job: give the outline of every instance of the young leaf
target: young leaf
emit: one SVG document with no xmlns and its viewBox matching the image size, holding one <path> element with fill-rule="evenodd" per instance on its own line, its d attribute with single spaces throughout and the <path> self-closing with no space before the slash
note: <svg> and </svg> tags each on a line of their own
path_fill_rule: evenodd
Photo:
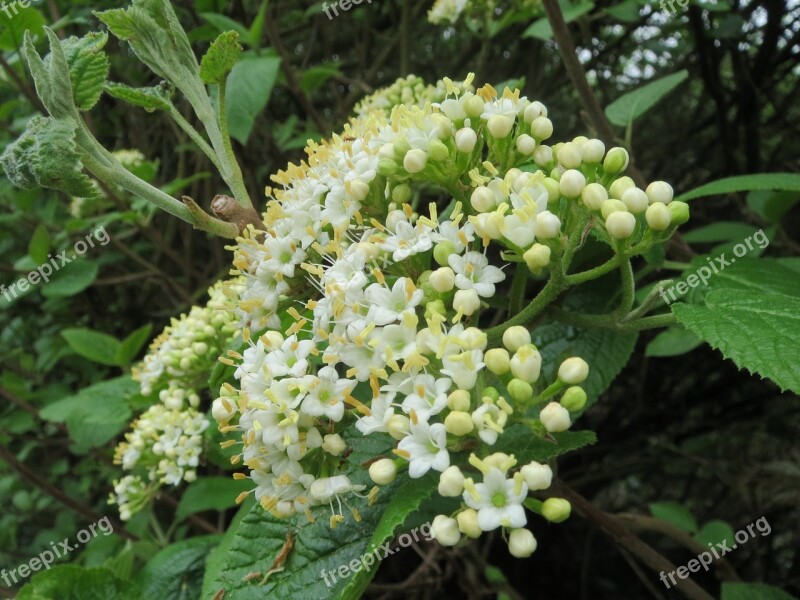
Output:
<svg viewBox="0 0 800 600">
<path fill-rule="evenodd" d="M 76 106 L 82 110 L 90 110 L 97 102 L 102 94 L 104 84 L 108 75 L 110 66 L 109 60 L 103 49 L 107 43 L 108 37 L 107 33 L 92 32 L 81 38 L 71 37 L 61 42 L 69 69 L 69 74 Z M 44 59 L 45 65 L 49 65 L 50 55 Z"/>
<path fill-rule="evenodd" d="M 114 336 L 84 328 L 72 328 L 61 331 L 61 335 L 76 353 L 92 361 L 101 364 L 111 366 L 118 366 L 122 364 L 117 357 L 120 350 L 121 344 Z"/>
<path fill-rule="evenodd" d="M 36 264 L 41 264 L 47 261 L 51 242 L 46 226 L 40 223 L 35 230 L 33 235 L 30 240 L 28 246 L 28 254 Z"/>
<path fill-rule="evenodd" d="M 694 333 L 678 326 L 673 326 L 658 334 L 648 345 L 645 351 L 645 356 L 656 357 L 669 357 L 682 355 L 689 352 L 704 342 Z"/>
<path fill-rule="evenodd" d="M 99 269 L 97 262 L 84 259 L 69 263 L 53 275 L 49 283 L 46 283 L 42 289 L 42 295 L 48 298 L 60 298 L 71 297 L 81 292 L 86 289 L 93 283 L 97 276 Z"/>
<path fill-rule="evenodd" d="M 0 161 L 8 177 L 15 186 L 27 189 L 43 187 L 59 190 L 74 196 L 86 197 L 93 193 L 91 179 L 82 172 L 82 166 L 75 142 L 76 122 L 70 118 L 57 119 L 36 115 L 29 120 L 23 133 L 15 142 L 8 146 L 0 158 Z"/>
<path fill-rule="evenodd" d="M 210 510 L 216 510 L 220 511 L 235 506 L 235 499 L 240 493 L 249 489 L 252 485 L 249 480 L 237 481 L 229 477 L 203 477 L 190 484 L 182 496 L 176 512 L 175 519 L 181 520 L 194 513 Z"/>
<path fill-rule="evenodd" d="M 653 517 L 663 520 L 688 533 L 697 533 L 698 527 L 695 518 L 687 508 L 675 502 L 661 502 L 650 504 L 650 511 Z"/>
<path fill-rule="evenodd" d="M 44 600 L 54 598 L 61 600 L 128 600 L 139 597 L 138 584 L 115 577 L 111 571 L 103 568 L 92 568 L 88 569 L 73 565 L 56 565 L 49 569 L 36 574 L 17 596 L 17 600 Z"/>
<path fill-rule="evenodd" d="M 242 144 L 246 144 L 255 122 L 256 118 L 266 106 L 276 79 L 281 59 L 273 56 L 246 57 L 235 65 L 228 79 L 226 88 L 227 100 L 226 108 L 230 135 Z"/>
<path fill-rule="evenodd" d="M 754 583 L 727 583 L 722 584 L 722 593 L 721 600 L 797 600 L 796 597 L 775 587 L 769 585 Z"/>
<path fill-rule="evenodd" d="M 190 538 L 171 544 L 160 551 L 150 560 L 140 574 L 142 589 L 142 598 L 157 598 L 161 600 L 183 600 L 189 598 L 200 598 L 206 559 L 209 553 L 222 539 L 222 535 L 213 535 Z"/>
<path fill-rule="evenodd" d="M 148 323 L 130 334 L 121 343 L 117 350 L 116 360 L 118 364 L 127 365 L 131 363 L 138 353 L 149 337 L 152 329 L 152 324 Z"/>
<path fill-rule="evenodd" d="M 113 97 L 143 108 L 148 112 L 152 112 L 158 110 L 169 111 L 171 106 L 170 97 L 171 93 L 165 84 L 159 86 L 143 88 L 134 88 L 121 83 L 109 82 L 105 84 L 105 91 Z"/>
<path fill-rule="evenodd" d="M 800 174 L 792 173 L 761 173 L 749 175 L 733 176 L 705 184 L 677 197 L 676 200 L 685 201 L 707 196 L 728 194 L 735 192 L 758 190 L 771 190 L 800 191 Z"/>
<path fill-rule="evenodd" d="M 202 58 L 200 68 L 200 76 L 205 84 L 223 84 L 240 57 L 243 47 L 238 43 L 239 35 L 236 31 L 228 31 L 219 35 L 211 45 L 208 51 Z"/>
<path fill-rule="evenodd" d="M 606 107 L 605 114 L 611 123 L 618 126 L 626 126 L 646 112 L 681 83 L 688 78 L 688 71 L 682 70 L 678 72 L 651 82 L 618 98 Z"/>
</svg>

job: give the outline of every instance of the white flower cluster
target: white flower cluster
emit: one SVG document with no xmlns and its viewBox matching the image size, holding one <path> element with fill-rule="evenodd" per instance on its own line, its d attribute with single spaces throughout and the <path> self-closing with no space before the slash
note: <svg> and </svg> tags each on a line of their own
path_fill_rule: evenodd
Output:
<svg viewBox="0 0 800 600">
<path fill-rule="evenodd" d="M 362 99 L 354 108 L 354 114 L 358 116 L 364 116 L 376 111 L 385 111 L 388 115 L 394 107 L 400 105 L 424 107 L 425 105 L 440 102 L 446 98 L 448 88 L 452 89 L 455 87 L 460 92 L 467 91 L 464 87 L 454 82 L 438 81 L 435 85 L 426 84 L 424 80 L 416 75 L 411 74 L 405 77 L 398 78 L 394 83 L 378 90 Z"/>
<path fill-rule="evenodd" d="M 468 3 L 468 0 L 436 0 L 433 6 L 428 12 L 428 21 L 434 24 L 440 24 L 445 23 L 454 24 L 458 19 Z"/>
<path fill-rule="evenodd" d="M 607 192 L 625 166 L 615 164 L 621 149 L 613 149 L 603 163 L 603 143 L 583 138 L 551 147 L 541 143 L 553 134 L 545 106 L 508 89 L 500 96 L 490 85 L 470 92 L 471 76 L 458 88 L 445 78 L 448 96 L 439 103 L 375 111 L 350 123 L 342 135 L 307 148 L 308 160 L 272 177 L 281 188 L 269 190 L 263 231 L 251 230 L 236 247 L 235 273 L 246 279 L 238 307 L 248 347 L 237 357 L 236 386 L 225 384 L 211 410 L 223 433 L 239 433 L 224 446 L 242 445 L 232 462 L 246 467 L 259 503 L 276 516 L 288 516 L 322 504 L 331 506 L 331 526 L 343 519 L 341 503 L 366 488 L 348 478 L 346 431 L 352 424 L 358 432 L 396 440 L 395 457 L 373 461 L 368 473 L 378 486 L 390 483 L 400 469 L 417 479 L 432 471 L 441 472 L 440 493 L 464 498 L 460 521 L 443 516 L 433 528 L 442 543 L 455 543 L 458 537 L 502 527 L 510 530 L 509 545 L 518 557 L 531 553 L 536 543 L 526 529 L 522 504 L 554 521 L 564 515 L 564 500 L 526 500 L 528 492 L 549 487 L 548 467 L 531 462 L 512 474 L 515 457 L 487 452 L 513 423 L 524 423 L 542 435 L 566 431 L 587 400 L 581 385 L 588 375 L 588 363 L 577 356 L 564 360 L 548 386 L 541 376 L 542 357 L 524 326 L 506 327 L 500 344 L 483 329 L 481 316 L 496 298 L 507 264 L 525 263 L 533 273 L 541 273 L 563 251 L 567 222 L 582 231 L 595 209 L 575 200 L 595 181 Z M 433 203 L 422 214 L 423 194 L 443 190 L 450 199 L 445 210 Z M 479 448 L 467 463 L 484 477 L 476 484 L 456 464 L 467 466 L 462 448 Z M 649 190 L 665 209 L 666 183 Z M 637 232 L 650 235 L 647 219 L 635 217 Z M 586 182 L 574 187 L 570 170 L 580 173 Z M 251 339 L 249 330 L 268 331 Z"/>
<path fill-rule="evenodd" d="M 517 14 L 523 12 L 537 14 L 541 9 L 541 0 L 436 0 L 433 6 L 428 12 L 428 21 L 433 24 L 440 25 L 454 25 L 462 15 L 469 14 L 475 15 L 482 13 L 496 21 L 503 15 L 512 9 Z"/>
</svg>

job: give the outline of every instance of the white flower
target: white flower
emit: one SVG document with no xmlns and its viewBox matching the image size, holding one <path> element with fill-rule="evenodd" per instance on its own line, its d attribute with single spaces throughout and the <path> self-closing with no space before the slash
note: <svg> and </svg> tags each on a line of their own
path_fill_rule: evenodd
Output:
<svg viewBox="0 0 800 600">
<path fill-rule="evenodd" d="M 402 404 L 403 411 L 409 415 L 413 410 L 420 419 L 427 421 L 431 415 L 440 413 L 447 405 L 447 397 L 452 381 L 448 378 L 437 379 L 427 374 L 419 374 L 413 380 L 413 390 L 404 400 Z"/>
<path fill-rule="evenodd" d="M 314 381 L 310 386 L 308 393 L 303 400 L 302 407 L 307 414 L 318 417 L 324 415 L 336 423 L 342 419 L 345 407 L 344 400 L 351 392 L 356 383 L 348 379 L 340 378 L 335 368 L 329 366 L 320 369 Z"/>
<path fill-rule="evenodd" d="M 369 310 L 367 314 L 367 320 L 380 326 L 402 320 L 402 315 L 406 310 L 415 308 L 422 300 L 423 292 L 415 287 L 410 279 L 401 276 L 394 284 L 390 290 L 384 285 L 377 283 L 372 284 L 367 287 L 364 293 L 365 300 L 369 303 Z"/>
<path fill-rule="evenodd" d="M 481 297 L 492 297 L 495 292 L 495 283 L 505 280 L 505 276 L 499 268 L 488 265 L 488 258 L 479 252 L 469 251 L 462 256 L 454 254 L 449 257 L 448 264 L 456 274 L 455 285 L 460 289 L 474 289 Z"/>
<path fill-rule="evenodd" d="M 412 422 L 410 428 L 410 435 L 399 442 L 398 448 L 409 455 L 409 477 L 414 478 L 420 478 L 430 470 L 444 471 L 450 464 L 450 460 L 446 445 L 446 433 L 445 426 L 440 423 L 430 425 L 425 421 L 419 420 L 416 424 Z"/>
<path fill-rule="evenodd" d="M 391 402 L 394 395 L 381 394 L 372 400 L 370 407 L 370 415 L 360 417 L 356 423 L 357 429 L 366 435 L 376 432 L 388 432 L 388 425 L 390 420 L 394 414 L 394 409 Z"/>
<path fill-rule="evenodd" d="M 307 357 L 315 347 L 314 342 L 309 340 L 298 341 L 296 334 L 286 338 L 280 348 L 268 353 L 265 358 L 265 363 L 274 377 L 288 376 L 295 377 L 299 377 L 306 374 L 308 366 Z"/>
<path fill-rule="evenodd" d="M 478 511 L 478 524 L 482 531 L 490 531 L 500 527 L 521 528 L 525 526 L 527 522 L 522 504 L 528 494 L 528 489 L 521 475 L 517 474 L 511 479 L 507 479 L 505 474 L 499 468 L 492 468 L 485 474 L 483 483 L 476 484 L 469 478 L 465 483 L 465 490 L 463 498 L 467 506 Z"/>
<path fill-rule="evenodd" d="M 400 262 L 412 255 L 428 251 L 432 247 L 433 243 L 430 228 L 420 225 L 416 227 L 407 221 L 399 221 L 396 226 L 394 233 L 386 237 L 382 245 L 383 249 L 392 253 L 392 259 L 396 262 Z"/>
</svg>

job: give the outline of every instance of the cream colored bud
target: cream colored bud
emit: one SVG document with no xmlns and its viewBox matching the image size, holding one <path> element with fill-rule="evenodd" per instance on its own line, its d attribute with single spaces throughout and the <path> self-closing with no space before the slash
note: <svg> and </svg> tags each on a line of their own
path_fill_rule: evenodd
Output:
<svg viewBox="0 0 800 600">
<path fill-rule="evenodd" d="M 565 197 L 571 199 L 579 197 L 586 186 L 586 178 L 581 172 L 575 169 L 569 169 L 562 174 L 559 183 L 559 189 L 561 194 Z"/>
<path fill-rule="evenodd" d="M 595 211 L 600 210 L 604 202 L 608 200 L 608 192 L 600 183 L 590 183 L 582 190 L 581 199 L 584 205 L 591 210 Z"/>
<path fill-rule="evenodd" d="M 524 528 L 511 530 L 508 540 L 508 546 L 510 554 L 517 558 L 526 558 L 532 555 L 538 546 L 535 538 L 529 530 Z"/>
<path fill-rule="evenodd" d="M 524 346 L 531 344 L 531 336 L 529 331 L 523 326 L 516 325 L 507 328 L 503 333 L 502 340 L 504 347 L 510 352 L 516 352 Z"/>
<path fill-rule="evenodd" d="M 503 375 L 509 371 L 510 367 L 510 357 L 508 352 L 502 348 L 493 348 L 486 352 L 484 358 L 484 362 L 488 370 L 497 375 Z"/>
<path fill-rule="evenodd" d="M 528 267 L 532 272 L 537 274 L 550 263 L 551 255 L 551 249 L 546 245 L 535 243 L 522 256 Z"/>
<path fill-rule="evenodd" d="M 617 211 L 609 215 L 605 222 L 606 228 L 611 237 L 617 240 L 623 240 L 629 238 L 632 234 L 636 225 L 636 220 L 633 214 L 627 212 Z"/>
<path fill-rule="evenodd" d="M 440 475 L 438 487 L 438 493 L 444 497 L 457 497 L 462 495 L 464 490 L 464 484 L 465 478 L 459 467 L 452 465 L 443 471 Z"/>
<path fill-rule="evenodd" d="M 648 198 L 645 192 L 636 187 L 630 187 L 622 195 L 621 201 L 625 204 L 629 212 L 636 214 L 640 214 L 646 211 L 649 204 Z"/>
<path fill-rule="evenodd" d="M 670 226 L 672 218 L 672 213 L 665 203 L 657 202 L 649 206 L 645 214 L 645 218 L 649 227 L 656 231 L 661 231 L 665 230 Z"/>
<path fill-rule="evenodd" d="M 607 219 L 609 215 L 615 212 L 621 211 L 622 212 L 627 212 L 627 206 L 620 200 L 614 199 L 610 199 L 603 202 L 600 208 L 601 214 L 604 219 Z"/>
<path fill-rule="evenodd" d="M 389 419 L 387 425 L 387 429 L 390 436 L 394 439 L 398 441 L 408 436 L 410 432 L 410 421 L 407 416 L 400 414 L 394 414 Z"/>
<path fill-rule="evenodd" d="M 420 172 L 427 166 L 428 155 L 424 150 L 416 148 L 417 149 L 412 149 L 407 152 L 403 160 L 403 165 L 406 171 L 412 174 Z"/>
<path fill-rule="evenodd" d="M 523 155 L 526 156 L 533 154 L 536 148 L 536 142 L 534 138 L 527 134 L 523 134 L 517 137 L 515 145 L 518 152 Z"/>
<path fill-rule="evenodd" d="M 585 360 L 579 357 L 570 357 L 563 361 L 560 366 L 558 372 L 558 378 L 565 383 L 572 385 L 577 385 L 585 381 L 589 373 L 589 365 Z"/>
<path fill-rule="evenodd" d="M 653 181 L 646 189 L 646 193 L 651 204 L 658 203 L 668 204 L 672 201 L 674 193 L 671 185 L 663 181 Z"/>
<path fill-rule="evenodd" d="M 581 145 L 580 149 L 583 162 L 594 165 L 594 164 L 598 164 L 602 161 L 605 150 L 605 145 L 600 139 L 589 139 Z"/>
<path fill-rule="evenodd" d="M 393 460 L 385 458 L 372 463 L 369 468 L 369 475 L 373 482 L 378 485 L 386 485 L 395 480 L 397 473 L 397 468 Z"/>
<path fill-rule="evenodd" d="M 547 117 L 548 113 L 546 107 L 542 103 L 538 101 L 534 101 L 528 105 L 525 109 L 523 113 L 524 121 L 527 123 L 532 123 L 536 119 L 540 117 Z"/>
<path fill-rule="evenodd" d="M 541 411 L 539 417 L 546 430 L 549 432 L 554 433 L 566 431 L 571 425 L 571 423 L 569 411 L 562 406 L 557 402 L 549 402 Z"/>
<path fill-rule="evenodd" d="M 551 147 L 546 145 L 537 145 L 533 153 L 533 158 L 536 165 L 541 168 L 548 168 L 553 162 L 553 152 Z"/>
<path fill-rule="evenodd" d="M 535 233 L 537 238 L 542 239 L 552 239 L 557 237 L 560 232 L 561 223 L 558 217 L 554 214 L 547 210 L 537 214 L 535 221 Z"/>
<path fill-rule="evenodd" d="M 560 498 L 549 498 L 543 502 L 541 509 L 542 516 L 549 521 L 555 523 L 559 523 L 568 519 L 571 513 L 571 504 L 566 499 Z"/>
<path fill-rule="evenodd" d="M 470 413 L 454 411 L 447 415 L 444 422 L 446 431 L 451 434 L 460 437 L 468 434 L 473 431 L 474 427 Z"/>
<path fill-rule="evenodd" d="M 329 454 L 334 456 L 338 456 L 342 454 L 346 448 L 346 444 L 343 439 L 339 434 L 328 434 L 323 437 L 322 449 Z"/>
<path fill-rule="evenodd" d="M 478 186 L 473 191 L 470 197 L 470 204 L 476 211 L 482 213 L 490 211 L 496 207 L 496 200 L 494 192 L 488 186 Z"/>
<path fill-rule="evenodd" d="M 453 309 L 469 317 L 476 312 L 480 307 L 480 299 L 477 293 L 474 289 L 469 289 L 465 290 L 458 290 L 455 294 L 453 301 Z"/>
<path fill-rule="evenodd" d="M 433 288 L 435 290 L 440 293 L 448 292 L 453 289 L 455 280 L 455 274 L 450 267 L 442 267 L 431 273 L 429 278 L 429 282 Z"/>
<path fill-rule="evenodd" d="M 478 524 L 478 514 L 476 510 L 471 508 L 467 508 L 459 513 L 456 517 L 459 529 L 463 534 L 470 538 L 475 539 L 479 538 L 483 533 Z"/>
<path fill-rule="evenodd" d="M 443 546 L 454 546 L 459 542 L 461 535 L 456 520 L 445 515 L 437 515 L 434 519 L 432 525 L 432 536 Z"/>
<path fill-rule="evenodd" d="M 477 134 L 471 127 L 465 127 L 460 129 L 456 132 L 455 139 L 456 147 L 459 152 L 466 153 L 471 153 L 475 148 L 477 141 Z"/>
<path fill-rule="evenodd" d="M 557 151 L 557 159 L 560 164 L 567 169 L 576 169 L 580 167 L 582 159 L 580 146 L 573 142 L 566 142 L 568 143 L 561 144 Z"/>
<path fill-rule="evenodd" d="M 528 383 L 535 383 L 538 379 L 540 374 L 542 359 L 540 352 L 531 344 L 518 348 L 510 362 L 510 369 L 513 376 Z"/>
<path fill-rule="evenodd" d="M 629 177 L 625 176 L 614 181 L 609 188 L 609 197 L 622 200 L 621 199 L 626 190 L 635 187 L 635 182 Z"/>
<path fill-rule="evenodd" d="M 553 124 L 547 117 L 541 116 L 533 120 L 531 124 L 531 135 L 538 143 L 551 137 L 553 133 Z"/>
<path fill-rule="evenodd" d="M 551 485 L 553 476 L 552 470 L 548 465 L 539 463 L 534 461 L 523 466 L 520 470 L 524 480 L 530 491 L 534 491 L 547 489 Z"/>
<path fill-rule="evenodd" d="M 469 411 L 471 403 L 471 397 L 469 391 L 459 389 L 452 392 L 448 395 L 447 403 L 449 408 L 454 411 L 465 412 Z"/>
<path fill-rule="evenodd" d="M 493 115 L 488 119 L 487 128 L 489 132 L 494 138 L 501 139 L 507 137 L 512 131 L 514 124 L 514 120 L 508 116 L 502 115 Z"/>
</svg>

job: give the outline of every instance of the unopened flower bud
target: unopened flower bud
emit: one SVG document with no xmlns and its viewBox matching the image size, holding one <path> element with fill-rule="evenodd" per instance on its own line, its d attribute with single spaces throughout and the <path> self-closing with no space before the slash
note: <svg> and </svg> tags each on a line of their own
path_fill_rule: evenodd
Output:
<svg viewBox="0 0 800 600">
<path fill-rule="evenodd" d="M 526 382 L 531 383 L 535 383 L 538 379 L 540 374 L 542 358 L 538 350 L 535 346 L 529 344 L 518 349 L 515 353 L 510 362 L 510 369 L 513 376 Z"/>
<path fill-rule="evenodd" d="M 403 183 L 395 186 L 392 190 L 392 200 L 399 205 L 406 203 L 411 197 L 412 191 L 408 184 Z"/>
<path fill-rule="evenodd" d="M 562 174 L 559 183 L 559 190 L 564 197 L 571 199 L 579 197 L 586 185 L 586 179 L 582 173 L 575 169 L 569 169 Z"/>
<path fill-rule="evenodd" d="M 377 461 L 371 464 L 368 471 L 370 477 L 375 484 L 380 485 L 386 485 L 392 482 L 396 478 L 397 472 L 397 468 L 393 460 L 386 458 Z"/>
<path fill-rule="evenodd" d="M 566 431 L 571 425 L 569 411 L 556 402 L 550 402 L 540 412 L 539 418 L 547 431 L 553 433 Z"/>
<path fill-rule="evenodd" d="M 445 515 L 437 515 L 434 519 L 432 525 L 432 536 L 443 546 L 453 546 L 457 544 L 461 536 L 456 520 Z"/>
<path fill-rule="evenodd" d="M 548 204 L 556 202 L 560 199 L 561 195 L 559 184 L 560 182 L 550 177 L 546 177 L 542 182 L 542 183 L 547 191 L 548 196 L 547 200 Z"/>
<path fill-rule="evenodd" d="M 476 312 L 480 307 L 480 299 L 477 293 L 474 289 L 468 289 L 464 290 L 458 290 L 455 294 L 453 301 L 453 309 L 466 316 L 470 316 Z"/>
<path fill-rule="evenodd" d="M 424 169 L 427 164 L 428 155 L 424 150 L 416 148 L 408 151 L 403 160 L 403 165 L 406 171 L 412 174 L 418 173 Z"/>
<path fill-rule="evenodd" d="M 670 226 L 672 219 L 672 214 L 668 206 L 663 203 L 657 202 L 649 206 L 645 214 L 645 218 L 649 227 L 655 231 L 662 231 L 666 229 Z"/>
<path fill-rule="evenodd" d="M 460 129 L 456 132 L 455 139 L 456 147 L 459 152 L 466 153 L 471 153 L 474 149 L 477 142 L 477 134 L 471 127 L 465 127 Z"/>
<path fill-rule="evenodd" d="M 338 456 L 342 454 L 346 448 L 346 444 L 343 439 L 339 434 L 328 434 L 323 437 L 322 449 L 329 454 L 334 456 Z"/>
<path fill-rule="evenodd" d="M 476 539 L 480 537 L 483 533 L 478 524 L 478 514 L 476 510 L 471 508 L 467 508 L 459 513 L 456 517 L 459 529 L 463 534 L 470 538 Z"/>
<path fill-rule="evenodd" d="M 449 267 L 442 267 L 431 273 L 429 278 L 429 282 L 433 289 L 440 293 L 446 293 L 453 289 L 455 280 L 455 272 Z"/>
<path fill-rule="evenodd" d="M 473 431 L 474 427 L 470 414 L 466 412 L 454 411 L 448 414 L 444 422 L 446 431 L 451 434 L 457 436 L 463 436 L 468 434 Z"/>
<path fill-rule="evenodd" d="M 606 174 L 616 175 L 622 172 L 627 168 L 629 161 L 629 157 L 628 153 L 624 148 L 618 147 L 614 147 L 609 150 L 603 162 L 603 169 Z"/>
<path fill-rule="evenodd" d="M 581 199 L 584 205 L 591 210 L 598 211 L 604 202 L 608 200 L 608 194 L 606 189 L 599 183 L 590 183 L 581 191 Z"/>
<path fill-rule="evenodd" d="M 557 216 L 549 211 L 546 210 L 536 215 L 535 224 L 535 233 L 537 238 L 544 239 L 549 239 L 556 238 L 560 232 L 561 223 Z"/>
<path fill-rule="evenodd" d="M 386 228 L 391 232 L 395 232 L 398 223 L 407 221 L 404 211 L 395 209 L 389 212 L 386 218 L 385 223 Z"/>
<path fill-rule="evenodd" d="M 556 154 L 558 162 L 567 169 L 577 169 L 581 164 L 581 151 L 577 144 L 572 142 L 568 142 L 561 145 Z"/>
<path fill-rule="evenodd" d="M 462 495 L 464 490 L 464 484 L 465 478 L 459 467 L 452 465 L 443 471 L 440 475 L 438 487 L 438 493 L 444 497 L 456 497 Z"/>
<path fill-rule="evenodd" d="M 571 412 L 576 412 L 582 410 L 585 406 L 587 402 L 587 395 L 584 389 L 578 386 L 573 386 L 568 388 L 562 397 L 560 402 L 562 406 Z"/>
<path fill-rule="evenodd" d="M 600 163 L 605 152 L 605 146 L 601 140 L 597 139 L 588 139 L 580 148 L 582 161 L 586 163 L 594 165 Z"/>
<path fill-rule="evenodd" d="M 533 154 L 536 148 L 536 141 L 529 134 L 523 134 L 516 138 L 516 148 L 519 153 L 525 156 Z"/>
<path fill-rule="evenodd" d="M 510 357 L 508 352 L 502 348 L 494 348 L 488 351 L 487 351 L 484 357 L 484 361 L 488 370 L 497 375 L 503 375 L 509 371 L 510 365 Z"/>
<path fill-rule="evenodd" d="M 551 249 L 543 244 L 535 243 L 523 254 L 523 258 L 530 270 L 535 274 L 541 273 L 539 272 L 550 263 L 551 255 Z"/>
<path fill-rule="evenodd" d="M 450 410 L 464 412 L 469 411 L 471 402 L 470 392 L 459 389 L 453 391 L 448 395 L 447 404 Z"/>
<path fill-rule="evenodd" d="M 648 198 L 644 191 L 636 187 L 631 187 L 623 192 L 621 200 L 626 206 L 629 212 L 636 214 L 640 214 L 646 211 L 649 204 Z"/>
<path fill-rule="evenodd" d="M 609 197 L 621 200 L 626 190 L 635 187 L 635 182 L 630 177 L 624 176 L 614 181 L 609 188 Z"/>
<path fill-rule="evenodd" d="M 672 216 L 671 224 L 679 226 L 685 223 L 689 220 L 689 206 L 686 202 L 672 201 L 668 206 Z"/>
<path fill-rule="evenodd" d="M 526 107 L 523 113 L 523 116 L 526 123 L 530 123 L 534 121 L 537 117 L 547 117 L 547 109 L 542 103 L 538 101 L 534 101 Z"/>
<path fill-rule="evenodd" d="M 478 186 L 473 191 L 470 197 L 470 204 L 476 211 L 481 213 L 489 211 L 496 207 L 496 200 L 494 192 L 489 187 L 483 186 Z"/>
<path fill-rule="evenodd" d="M 668 204 L 672 201 L 674 193 L 672 186 L 668 183 L 663 181 L 654 181 L 645 189 L 650 203 L 659 203 Z"/>
<path fill-rule="evenodd" d="M 537 145 L 533 153 L 533 158 L 536 165 L 541 168 L 548 168 L 553 162 L 553 152 L 551 146 L 541 145 Z"/>
<path fill-rule="evenodd" d="M 436 162 L 442 162 L 447 160 L 450 155 L 449 150 L 445 144 L 439 139 L 434 139 L 429 142 L 428 154 L 431 159 Z"/>
<path fill-rule="evenodd" d="M 571 504 L 566 499 L 560 498 L 549 498 L 543 502 L 541 509 L 542 516 L 547 520 L 554 523 L 559 523 L 568 519 L 571 513 Z"/>
<path fill-rule="evenodd" d="M 450 240 L 442 240 L 435 245 L 433 255 L 434 255 L 434 259 L 439 265 L 446 266 L 449 264 L 449 257 L 455 253 L 455 246 Z"/>
<path fill-rule="evenodd" d="M 368 184 L 363 181 L 359 179 L 355 179 L 350 182 L 350 195 L 355 201 L 360 202 L 364 200 L 368 196 L 370 189 Z"/>
<path fill-rule="evenodd" d="M 531 336 L 529 331 L 525 327 L 518 325 L 507 328 L 504 332 L 502 338 L 503 344 L 509 352 L 515 352 L 524 346 L 531 344 Z"/>
<path fill-rule="evenodd" d="M 539 463 L 534 461 L 523 466 L 520 470 L 524 480 L 530 491 L 542 490 L 551 486 L 553 474 L 552 470 L 548 465 Z"/>
<path fill-rule="evenodd" d="M 495 212 L 481 213 L 470 219 L 474 225 L 476 234 L 481 237 L 487 237 L 490 239 L 500 239 L 502 236 L 501 226 L 503 225 L 503 217 Z"/>
<path fill-rule="evenodd" d="M 623 240 L 629 238 L 632 234 L 636 225 L 636 220 L 633 214 L 627 212 L 617 211 L 609 215 L 605 222 L 606 228 L 611 237 L 617 240 Z"/>
<path fill-rule="evenodd" d="M 493 115 L 488 119 L 487 128 L 489 132 L 494 138 L 501 139 L 509 135 L 514 125 L 514 120 L 508 116 L 502 115 Z"/>
<path fill-rule="evenodd" d="M 474 95 L 467 96 L 463 98 L 463 107 L 467 116 L 472 118 L 479 117 L 484 111 L 485 102 L 478 96 L 473 94 Z"/>
<path fill-rule="evenodd" d="M 407 416 L 400 414 L 394 414 L 389 419 L 387 425 L 387 431 L 392 438 L 399 441 L 409 435 L 410 429 L 410 420 Z"/>
<path fill-rule="evenodd" d="M 541 116 L 533 120 L 531 124 L 531 135 L 538 143 L 551 137 L 553 132 L 553 123 L 546 117 Z"/>
<path fill-rule="evenodd" d="M 532 555 L 538 546 L 535 538 L 529 530 L 524 528 L 511 530 L 508 540 L 508 546 L 510 554 L 517 558 L 526 558 Z"/>
<path fill-rule="evenodd" d="M 621 211 L 622 212 L 627 212 L 627 206 L 620 200 L 614 199 L 610 199 L 603 202 L 600 208 L 601 214 L 604 219 L 607 219 L 609 215 L 615 212 Z"/>
<path fill-rule="evenodd" d="M 507 387 L 509 395 L 515 402 L 524 404 L 533 398 L 533 390 L 531 385 L 527 382 L 517 378 L 513 378 L 508 384 Z"/>
<path fill-rule="evenodd" d="M 387 158 L 383 158 L 378 161 L 377 172 L 384 177 L 388 177 L 397 173 L 398 167 L 397 163 L 393 159 Z"/>
<path fill-rule="evenodd" d="M 237 411 L 235 404 L 229 398 L 217 398 L 212 404 L 212 415 L 215 420 L 219 422 L 223 422 L 229 420 Z"/>
<path fill-rule="evenodd" d="M 563 382 L 572 385 L 576 385 L 585 381 L 589 373 L 589 365 L 585 360 L 579 357 L 571 357 L 564 360 L 561 364 L 558 371 L 558 378 Z"/>
</svg>

